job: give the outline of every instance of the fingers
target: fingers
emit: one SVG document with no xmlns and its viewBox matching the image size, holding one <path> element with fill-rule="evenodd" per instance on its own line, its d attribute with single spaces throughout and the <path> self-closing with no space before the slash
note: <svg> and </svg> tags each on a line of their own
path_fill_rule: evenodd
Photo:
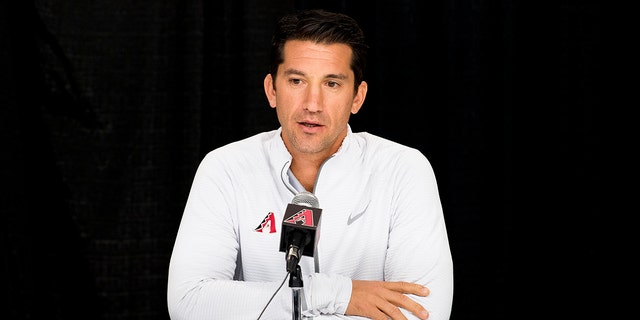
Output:
<svg viewBox="0 0 640 320">
<path fill-rule="evenodd" d="M 428 288 L 418 284 L 406 282 L 384 282 L 384 285 L 387 289 L 406 294 L 412 294 L 424 297 L 425 296 L 429 295 L 430 291 Z"/>
<path fill-rule="evenodd" d="M 407 319 L 397 306 L 383 299 L 378 299 L 380 300 L 375 301 L 373 311 L 369 317 L 373 320 L 386 320 L 390 319 L 397 320 L 407 320 Z"/>
<path fill-rule="evenodd" d="M 398 319 L 405 319 L 398 307 L 402 308 L 412 313 L 421 319 L 428 319 L 429 315 L 428 311 L 420 304 L 415 301 L 405 294 L 397 293 L 390 296 L 388 300 L 392 305 L 394 307 L 393 314 L 389 313 L 390 312 L 385 311 L 392 319 L 396 319 L 395 316 L 394 314 L 398 314 L 402 316 L 402 317 L 397 318 Z M 417 292 L 424 292 L 420 287 Z"/>
<path fill-rule="evenodd" d="M 379 306 L 380 310 L 385 314 L 382 315 L 386 318 L 380 318 L 383 319 L 388 319 L 390 318 L 394 320 L 405 320 L 407 319 L 397 306 L 393 303 L 388 303 L 388 302 Z"/>
<path fill-rule="evenodd" d="M 407 295 L 427 296 L 429 293 L 429 289 L 420 285 L 406 282 L 393 282 L 353 280 L 353 287 L 351 299 L 347 308 L 347 314 L 364 316 L 373 319 L 380 319 L 407 320 L 400 308 L 407 310 L 421 319 L 427 319 L 429 314 L 423 306 L 412 299 Z"/>
<path fill-rule="evenodd" d="M 426 296 L 431 292 L 428 288 L 418 284 L 406 282 L 384 282 L 384 287 L 398 294 L 391 295 L 386 299 L 393 304 L 398 313 L 402 312 L 396 307 L 400 307 L 412 313 L 421 319 L 427 319 L 429 315 L 428 311 L 423 306 L 406 295 L 411 294 L 419 296 Z"/>
</svg>

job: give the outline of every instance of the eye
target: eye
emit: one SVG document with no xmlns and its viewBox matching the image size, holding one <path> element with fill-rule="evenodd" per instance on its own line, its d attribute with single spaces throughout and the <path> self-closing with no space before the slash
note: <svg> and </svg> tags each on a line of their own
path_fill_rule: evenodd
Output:
<svg viewBox="0 0 640 320">
<path fill-rule="evenodd" d="M 338 82 L 334 81 L 328 81 L 327 84 L 328 87 L 333 88 L 339 87 L 341 85 Z"/>
<path fill-rule="evenodd" d="M 300 85 L 302 82 L 302 80 L 297 78 L 291 78 L 290 80 L 289 78 L 289 83 L 293 85 Z"/>
</svg>

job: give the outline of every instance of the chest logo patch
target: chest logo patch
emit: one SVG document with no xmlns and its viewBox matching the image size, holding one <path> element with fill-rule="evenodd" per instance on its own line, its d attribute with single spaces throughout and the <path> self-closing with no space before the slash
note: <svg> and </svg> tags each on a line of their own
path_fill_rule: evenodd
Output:
<svg viewBox="0 0 640 320">
<path fill-rule="evenodd" d="M 269 212 L 259 225 L 255 230 L 257 232 L 267 232 L 268 229 L 268 233 L 275 233 L 276 229 L 275 216 L 273 212 Z"/>
</svg>

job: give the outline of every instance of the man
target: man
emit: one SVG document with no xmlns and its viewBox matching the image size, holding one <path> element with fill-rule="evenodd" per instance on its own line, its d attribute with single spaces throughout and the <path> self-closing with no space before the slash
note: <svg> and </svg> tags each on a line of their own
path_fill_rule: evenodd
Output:
<svg viewBox="0 0 640 320">
<path fill-rule="evenodd" d="M 302 294 L 304 316 L 339 319 L 363 317 L 375 319 L 448 319 L 451 311 L 453 291 L 453 267 L 444 219 L 434 174 L 429 162 L 418 150 L 366 133 L 353 133 L 348 123 L 351 114 L 356 114 L 363 105 L 368 88 L 363 76 L 367 49 L 362 31 L 354 20 L 346 15 L 317 10 L 311 10 L 281 18 L 273 35 L 270 73 L 264 79 L 265 93 L 271 107 L 275 109 L 281 127 L 214 149 L 204 158 L 196 173 L 177 236 L 169 268 L 168 307 L 172 319 L 290 319 L 293 307 L 291 289 L 282 285 L 287 276 L 284 254 L 279 249 L 284 211 L 295 195 L 307 190 L 317 196 L 323 212 L 315 257 L 303 256 L 299 262 L 304 284 Z"/>
</svg>

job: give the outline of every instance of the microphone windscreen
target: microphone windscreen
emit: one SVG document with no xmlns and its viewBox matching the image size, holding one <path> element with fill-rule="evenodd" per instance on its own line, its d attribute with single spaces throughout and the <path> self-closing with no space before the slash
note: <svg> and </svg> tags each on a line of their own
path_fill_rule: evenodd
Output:
<svg viewBox="0 0 640 320">
<path fill-rule="evenodd" d="M 318 208 L 319 206 L 319 202 L 316 196 L 312 193 L 307 191 L 303 191 L 295 195 L 291 203 L 293 204 L 305 206 L 314 208 Z"/>
</svg>

